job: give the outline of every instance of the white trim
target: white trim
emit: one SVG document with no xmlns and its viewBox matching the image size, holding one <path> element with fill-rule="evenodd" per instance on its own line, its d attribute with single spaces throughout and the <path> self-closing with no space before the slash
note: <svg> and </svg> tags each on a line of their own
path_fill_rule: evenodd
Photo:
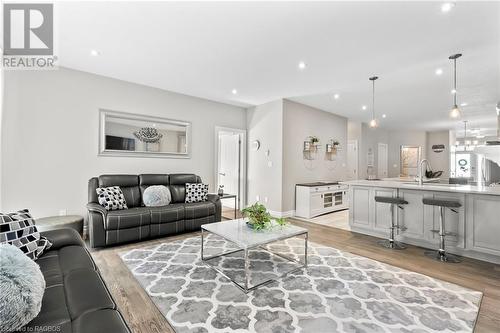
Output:
<svg viewBox="0 0 500 333">
<path fill-rule="evenodd" d="M 281 212 L 269 210 L 268 211 L 271 215 L 271 216 L 280 218 L 284 218 L 293 217 L 295 214 L 295 210 L 285 211 L 286 212 Z"/>
<path fill-rule="evenodd" d="M 389 170 L 389 161 L 388 163 L 389 157 L 388 144 L 379 142 L 377 146 L 377 178 L 383 179 L 384 178 L 388 178 Z M 381 160 L 380 155 L 380 150 L 382 146 L 384 150 L 385 149 L 386 156 L 385 160 Z M 385 163 L 385 167 L 386 175 L 382 175 L 379 167 L 380 167 L 381 162 Z"/>
<path fill-rule="evenodd" d="M 349 144 L 354 144 L 355 148 L 355 174 L 353 178 L 351 179 L 355 180 L 360 179 L 359 173 L 359 161 L 360 157 L 359 152 L 359 145 L 358 140 L 348 140 L 348 146 L 351 145 Z M 347 159 L 347 163 L 349 163 L 349 157 L 348 155 Z M 348 147 L 347 148 L 347 153 L 349 154 L 349 147 Z M 350 172 L 349 168 L 349 164 L 348 165 L 348 172 Z"/>
<path fill-rule="evenodd" d="M 241 142 L 240 149 L 241 147 L 240 158 L 240 172 L 241 170 L 240 179 L 240 192 L 238 196 L 239 205 L 240 205 L 239 209 L 246 207 L 247 203 L 246 197 L 247 179 L 247 131 L 243 129 L 225 127 L 221 126 L 215 126 L 214 133 L 214 184 L 215 188 L 214 189 L 216 194 L 218 187 L 218 160 L 219 150 L 218 133 L 222 131 L 223 132 L 233 132 L 241 134 Z"/>
</svg>

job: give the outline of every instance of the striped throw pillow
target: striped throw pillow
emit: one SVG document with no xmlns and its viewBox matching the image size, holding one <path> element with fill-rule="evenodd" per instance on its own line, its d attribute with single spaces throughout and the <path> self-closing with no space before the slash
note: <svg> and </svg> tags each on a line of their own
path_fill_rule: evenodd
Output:
<svg viewBox="0 0 500 333">
<path fill-rule="evenodd" d="M 28 210 L 26 209 L 11 213 L 0 213 L 0 243 L 5 243 L 13 245 L 17 247 L 25 253 L 30 258 L 34 260 L 41 256 L 43 252 L 47 250 L 52 246 L 51 242 L 44 237 L 40 235 L 35 224 L 34 220 Z"/>
</svg>

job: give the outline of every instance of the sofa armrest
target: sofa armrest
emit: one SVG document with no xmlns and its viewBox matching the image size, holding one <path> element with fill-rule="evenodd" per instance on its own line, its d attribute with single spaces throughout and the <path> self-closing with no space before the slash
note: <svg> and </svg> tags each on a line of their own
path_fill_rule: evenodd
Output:
<svg viewBox="0 0 500 333">
<path fill-rule="evenodd" d="M 217 222 L 221 221 L 221 217 L 222 207 L 220 197 L 216 194 L 208 194 L 208 196 L 207 200 L 213 203 L 214 203 L 216 209 L 215 220 Z"/>
<path fill-rule="evenodd" d="M 87 203 L 88 214 L 89 232 L 90 244 L 91 248 L 102 247 L 106 245 L 104 224 L 107 216 L 107 210 L 99 204 L 95 203 Z"/>
<path fill-rule="evenodd" d="M 94 203 L 88 203 L 87 206 L 87 208 L 89 212 L 94 212 L 99 213 L 105 218 L 107 214 L 107 210 L 102 206 L 100 204 Z"/>
<path fill-rule="evenodd" d="M 84 247 L 84 243 L 82 239 L 76 230 L 68 228 L 64 228 L 62 229 L 58 229 L 41 232 L 40 234 L 48 239 L 52 244 L 49 250 L 56 250 L 66 246 L 76 245 Z"/>
</svg>

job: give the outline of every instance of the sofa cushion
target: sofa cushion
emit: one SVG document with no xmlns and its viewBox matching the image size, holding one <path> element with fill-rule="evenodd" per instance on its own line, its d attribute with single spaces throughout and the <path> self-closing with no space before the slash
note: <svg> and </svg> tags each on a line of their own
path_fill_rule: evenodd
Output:
<svg viewBox="0 0 500 333">
<path fill-rule="evenodd" d="M 38 265 L 23 253 L 20 249 L 13 245 L 0 243 L 0 332 L 8 332 L 22 328 L 26 324 L 37 316 L 41 308 L 43 296 L 46 284 L 42 273 Z"/>
<path fill-rule="evenodd" d="M 143 202 L 145 206 L 150 207 L 156 207 L 169 205 L 171 201 L 171 196 L 170 191 L 167 186 L 161 185 L 153 185 L 145 189 L 143 193 Z"/>
<path fill-rule="evenodd" d="M 110 309 L 103 309 L 96 311 L 86 313 L 79 317 L 73 324 L 73 332 L 78 333 L 113 332 L 111 333 L 129 332 L 127 327 L 121 315 L 118 311 Z"/>
<path fill-rule="evenodd" d="M 212 215 L 215 215 L 216 210 L 215 207 L 214 203 L 213 203 L 209 201 L 192 203 L 187 203 L 183 206 L 185 206 L 185 219 L 191 219 L 205 217 Z"/>
<path fill-rule="evenodd" d="M 89 313 L 103 309 L 114 309 L 115 305 L 104 284 L 98 273 L 92 269 L 84 269 L 74 270 L 64 276 L 63 284 L 59 284 L 46 288 L 42 303 L 42 308 L 38 316 L 27 325 L 27 327 L 46 326 L 55 328 L 57 332 L 71 332 L 71 322 L 83 315 Z"/>
<path fill-rule="evenodd" d="M 78 270 L 72 270 L 71 272 L 64 276 L 64 285 L 66 297 L 66 301 L 70 316 L 74 320 L 79 316 L 90 311 L 102 309 L 112 309 L 116 307 L 103 281 L 97 271 L 90 269 L 80 269 Z"/>
<path fill-rule="evenodd" d="M 71 332 L 71 317 L 66 302 L 64 286 L 60 284 L 46 289 L 43 297 L 41 310 L 37 317 L 35 318 L 20 331 L 25 332 L 36 332 L 35 327 L 45 327 L 48 329 L 52 329 L 52 332 Z"/>
<path fill-rule="evenodd" d="M 109 211 L 112 210 L 117 210 L 128 209 L 126 201 L 123 193 L 119 186 L 112 186 L 110 187 L 96 188 L 96 192 L 98 196 L 98 200 L 99 204 Z"/>
<path fill-rule="evenodd" d="M 122 191 L 126 201 L 127 205 L 129 208 L 141 206 L 141 196 L 139 188 L 139 177 L 136 175 L 100 175 L 99 178 L 99 187 L 119 186 Z"/>
<path fill-rule="evenodd" d="M 171 205 L 156 207 L 148 207 L 151 213 L 151 224 L 156 224 L 172 222 L 178 221 L 184 219 L 185 213 L 184 204 L 169 204 Z"/>
<path fill-rule="evenodd" d="M 5 214 L 0 212 L 0 243 L 9 244 L 17 247 L 31 259 L 36 260 L 42 253 L 50 248 L 51 242 L 44 237 L 39 233 L 34 220 L 28 210 L 26 209 L 11 213 Z"/>
<path fill-rule="evenodd" d="M 191 203 L 207 201 L 208 195 L 209 186 L 208 184 L 198 183 L 186 183 L 186 189 L 185 202 L 187 203 Z"/>
<path fill-rule="evenodd" d="M 46 287 L 42 303 L 42 307 L 39 315 L 20 331 L 24 332 L 37 332 L 42 328 L 47 332 L 73 333 L 108 332 L 118 333 L 130 331 L 118 312 L 114 303 L 92 259 L 77 232 L 71 229 L 60 229 L 41 233 L 54 243 L 53 248 L 41 257 L 37 262 L 46 280 Z"/>
<path fill-rule="evenodd" d="M 185 183 L 201 183 L 201 178 L 194 174 L 172 174 L 169 176 L 170 180 L 170 190 L 172 197 L 172 203 L 181 203 L 185 202 L 185 196 L 186 192 Z"/>
<path fill-rule="evenodd" d="M 37 261 L 46 281 L 46 286 L 49 287 L 63 283 L 63 276 L 70 273 L 71 271 L 81 269 L 83 268 L 95 270 L 96 268 L 86 249 L 81 246 L 72 245 L 60 248 L 59 250 L 50 251 L 39 258 Z"/>
<path fill-rule="evenodd" d="M 141 197 L 142 199 L 143 195 L 143 194 L 146 188 L 153 185 L 163 185 L 168 187 L 169 185 L 169 175 L 165 174 L 143 174 L 139 175 L 139 181 Z M 142 204 L 144 205 L 143 201 Z"/>
<path fill-rule="evenodd" d="M 105 229 L 108 230 L 126 229 L 127 228 L 137 227 L 150 224 L 151 216 L 149 208 L 145 207 L 138 207 L 125 210 L 111 211 L 107 213 L 105 224 Z"/>
</svg>

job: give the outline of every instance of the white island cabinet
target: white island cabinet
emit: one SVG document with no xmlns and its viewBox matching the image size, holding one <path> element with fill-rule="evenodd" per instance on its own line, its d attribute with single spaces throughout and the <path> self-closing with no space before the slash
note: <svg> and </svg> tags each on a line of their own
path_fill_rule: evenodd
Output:
<svg viewBox="0 0 500 333">
<path fill-rule="evenodd" d="M 385 180 L 377 181 L 357 180 L 342 183 L 349 185 L 349 221 L 352 231 L 378 237 L 387 238 L 389 233 L 390 217 L 390 205 L 375 202 L 374 196 L 400 197 L 409 202 L 403 208 L 395 210 L 396 223 L 406 228 L 397 235 L 398 241 L 423 247 L 436 249 L 439 243 L 438 235 L 430 230 L 439 229 L 439 207 L 424 205 L 421 199 L 426 198 L 446 199 L 460 202 L 462 206 L 454 212 L 449 209 L 445 209 L 445 231 L 454 234 L 446 237 L 447 250 L 451 253 L 497 263 L 500 263 L 500 187 L 481 187 L 465 185 L 429 184 L 422 185 Z"/>
</svg>

